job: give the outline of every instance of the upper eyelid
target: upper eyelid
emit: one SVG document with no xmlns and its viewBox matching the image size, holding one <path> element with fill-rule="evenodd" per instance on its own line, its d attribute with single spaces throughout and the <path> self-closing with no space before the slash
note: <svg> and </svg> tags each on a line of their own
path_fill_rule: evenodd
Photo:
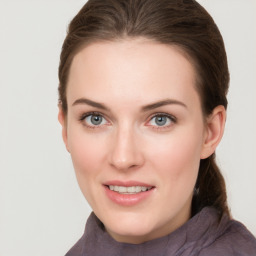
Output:
<svg viewBox="0 0 256 256">
<path fill-rule="evenodd" d="M 110 118 L 106 117 L 106 115 L 100 112 L 96 111 L 91 111 L 84 113 L 80 115 L 80 118 L 86 119 L 85 118 L 91 115 L 97 115 L 102 117 L 108 121 L 110 120 L 108 119 Z"/>
<path fill-rule="evenodd" d="M 98 112 L 92 111 L 94 112 L 90 112 L 84 113 L 81 115 L 80 114 L 79 120 L 83 125 L 84 126 L 88 128 L 89 129 L 97 129 L 104 128 L 102 127 L 107 125 L 109 124 L 107 124 L 94 125 L 88 124 L 85 120 L 86 118 L 93 115 L 97 116 L 101 116 L 102 118 L 106 120 L 107 123 L 109 123 L 109 121 L 105 116 Z"/>
<path fill-rule="evenodd" d="M 153 127 L 151 128 L 153 129 L 161 130 L 168 129 L 173 126 L 173 125 L 177 123 L 177 118 L 174 116 L 170 114 L 164 113 L 156 113 L 152 115 L 151 116 L 146 123 L 146 127 L 147 126 Z M 169 118 L 171 123 L 168 125 L 159 126 L 157 125 L 152 125 L 150 123 L 149 125 L 150 121 L 154 118 L 158 116 L 163 116 Z"/>
<path fill-rule="evenodd" d="M 166 113 L 160 112 L 156 113 L 155 113 L 150 116 L 149 119 L 150 120 L 155 117 L 160 116 L 164 116 L 169 118 L 175 121 L 178 119 L 174 116 L 174 115 Z"/>
<path fill-rule="evenodd" d="M 105 114 L 99 111 L 91 111 L 84 113 L 79 116 L 79 120 L 83 120 L 87 117 L 91 115 L 97 115 L 101 116 L 109 122 L 110 123 L 112 123 L 116 120 L 113 118 L 109 118 L 108 115 Z M 169 118 L 176 123 L 177 119 L 174 115 L 164 112 L 157 112 L 148 116 L 145 121 L 147 123 L 153 118 L 159 116 L 164 116 Z M 111 120 L 113 121 L 110 121 Z"/>
</svg>

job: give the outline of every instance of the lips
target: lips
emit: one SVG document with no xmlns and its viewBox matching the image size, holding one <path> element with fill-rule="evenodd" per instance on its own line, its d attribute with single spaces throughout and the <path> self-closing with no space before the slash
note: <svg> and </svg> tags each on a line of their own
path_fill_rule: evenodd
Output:
<svg viewBox="0 0 256 256">
<path fill-rule="evenodd" d="M 110 185 L 109 188 L 110 190 L 123 194 L 134 194 L 147 191 L 151 189 L 152 189 L 152 187 L 140 186 L 129 186 L 129 187 L 113 185 Z"/>
<path fill-rule="evenodd" d="M 154 186 L 148 184 L 135 181 L 121 182 L 123 181 L 110 181 L 106 183 L 105 182 L 104 186 L 107 197 L 113 202 L 121 206 L 132 206 L 140 203 L 150 197 L 152 194 L 155 188 Z"/>
</svg>

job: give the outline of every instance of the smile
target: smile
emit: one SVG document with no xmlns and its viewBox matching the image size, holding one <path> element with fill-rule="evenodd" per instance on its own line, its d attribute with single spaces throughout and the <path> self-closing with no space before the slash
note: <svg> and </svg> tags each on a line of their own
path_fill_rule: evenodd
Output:
<svg viewBox="0 0 256 256">
<path fill-rule="evenodd" d="M 117 192 L 121 194 L 136 194 L 141 192 L 145 192 L 151 189 L 152 189 L 152 187 L 140 186 L 129 186 L 129 187 L 113 185 L 110 185 L 108 186 L 111 191 L 113 191 Z"/>
<path fill-rule="evenodd" d="M 156 188 L 156 187 L 145 183 L 133 181 L 125 181 L 127 182 L 119 181 L 110 181 L 104 184 L 104 186 L 106 195 L 110 200 L 111 201 L 118 205 L 127 207 L 128 206 L 133 206 L 138 204 L 141 203 L 146 200 L 150 200 L 152 197 Z"/>
</svg>

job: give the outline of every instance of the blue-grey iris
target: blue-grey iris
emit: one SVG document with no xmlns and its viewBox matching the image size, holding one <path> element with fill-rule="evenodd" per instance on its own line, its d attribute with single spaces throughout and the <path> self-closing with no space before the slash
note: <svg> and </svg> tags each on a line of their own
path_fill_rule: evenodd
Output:
<svg viewBox="0 0 256 256">
<path fill-rule="evenodd" d="M 91 120 L 90 120 L 93 125 L 97 125 L 101 124 L 102 120 L 102 117 L 98 115 L 92 115 L 91 118 Z"/>
<path fill-rule="evenodd" d="M 155 119 L 155 123 L 159 126 L 161 126 L 165 125 L 167 121 L 167 117 L 163 116 L 156 116 Z"/>
</svg>

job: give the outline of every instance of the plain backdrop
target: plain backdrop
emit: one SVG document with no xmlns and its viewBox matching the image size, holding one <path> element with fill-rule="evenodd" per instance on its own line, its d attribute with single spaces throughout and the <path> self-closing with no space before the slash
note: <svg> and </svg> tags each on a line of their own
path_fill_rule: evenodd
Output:
<svg viewBox="0 0 256 256">
<path fill-rule="evenodd" d="M 83 233 L 85 222 L 91 210 L 78 187 L 69 154 L 66 151 L 61 138 L 61 128 L 57 120 L 57 90 L 58 82 L 57 73 L 60 51 L 68 23 L 86 1 L 75 0 L 0 0 L 0 256 L 53 256 L 64 255 Z M 231 211 L 234 217 L 243 222 L 256 236 L 256 131 L 256 32 L 256 0 L 201 0 L 200 2 L 214 18 L 223 35 L 227 51 L 231 76 L 229 96 L 228 118 L 224 137 L 217 151 L 217 157 L 226 180 Z"/>
</svg>

